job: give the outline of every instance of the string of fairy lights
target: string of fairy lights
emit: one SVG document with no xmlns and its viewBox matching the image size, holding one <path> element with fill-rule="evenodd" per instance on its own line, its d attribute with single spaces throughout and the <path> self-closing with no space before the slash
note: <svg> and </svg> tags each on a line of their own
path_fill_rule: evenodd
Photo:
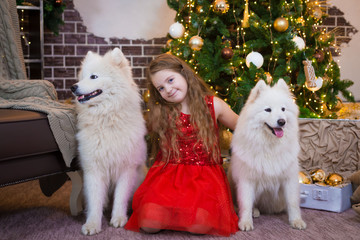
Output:
<svg viewBox="0 0 360 240">
<path fill-rule="evenodd" d="M 30 53 L 30 51 L 31 41 L 28 40 L 24 31 L 25 23 L 26 22 L 25 19 L 24 9 L 21 9 L 20 12 L 21 13 L 20 20 L 20 34 L 22 39 L 24 43 L 27 48 L 26 48 L 27 50 L 27 54 L 25 55 L 29 55 Z"/>
<path fill-rule="evenodd" d="M 184 29 L 179 31 L 184 33 L 179 37 L 175 39 L 181 44 L 171 48 L 171 53 L 181 57 L 183 53 L 179 46 L 185 44 L 187 39 L 191 37 L 189 44 L 196 36 L 195 46 L 190 46 L 194 50 L 191 54 L 192 58 L 186 61 L 197 73 L 197 66 L 196 57 L 203 44 L 201 36 L 202 27 L 206 25 L 209 20 L 210 10 L 226 13 L 231 10 L 235 20 L 236 42 L 234 47 L 236 54 L 242 55 L 244 60 L 235 62 L 229 57 L 228 66 L 230 70 L 236 67 L 238 71 L 234 71 L 232 83 L 236 85 L 238 82 L 243 81 L 242 76 L 247 69 L 245 60 L 248 53 L 253 51 L 252 46 L 248 45 L 245 40 L 246 32 L 250 22 L 252 27 L 266 29 L 270 37 L 270 42 L 272 50 L 267 66 L 263 68 L 269 84 L 272 80 L 271 72 L 276 68 L 281 52 L 275 50 L 281 47 L 278 42 L 274 37 L 273 30 L 275 26 L 270 22 L 265 21 L 249 8 L 249 1 L 246 0 L 244 8 L 235 8 L 234 4 L 231 9 L 226 0 L 216 0 L 212 2 L 209 9 L 204 9 L 202 5 L 195 7 L 195 0 L 188 0 L 181 10 L 178 11 L 176 18 Z M 289 25 L 294 26 L 303 26 L 307 22 L 315 22 L 312 26 L 315 31 L 320 31 L 321 35 L 316 41 L 316 49 L 319 49 L 318 57 L 322 59 L 325 57 L 330 60 L 324 71 L 324 79 L 319 77 L 319 88 L 309 88 L 304 83 L 303 90 L 299 95 L 308 96 L 305 104 L 309 106 L 320 101 L 321 105 L 320 112 L 324 113 L 325 109 L 324 105 L 326 97 L 326 94 L 316 97 L 315 93 L 322 85 L 323 81 L 329 81 L 330 83 L 334 80 L 326 76 L 332 75 L 334 65 L 329 47 L 332 47 L 337 54 L 340 54 L 336 41 L 330 41 L 332 35 L 336 35 L 338 33 L 336 29 L 329 31 L 324 27 L 322 27 L 323 22 L 322 18 L 323 14 L 327 7 L 326 0 L 284 0 L 282 7 L 285 12 L 297 11 L 296 7 L 299 2 L 302 6 L 306 2 L 307 10 L 312 13 L 305 18 L 302 13 L 296 18 L 290 14 L 284 14 L 281 24 L 287 24 L 285 31 Z M 304 28 L 300 27 L 296 27 L 293 31 L 295 45 L 299 47 L 291 51 L 286 51 L 286 71 L 289 76 L 293 71 L 291 64 L 292 57 L 300 51 L 305 51 L 309 48 L 305 44 L 307 36 Z M 193 36 L 189 36 L 189 30 L 192 23 L 191 17 L 195 13 L 202 15 L 202 22 L 198 22 L 198 27 L 197 35 Z M 272 20 L 271 0 L 270 0 L 267 9 Z M 290 89 L 295 92 L 295 86 L 290 83 Z M 310 59 L 314 64 L 318 59 L 314 57 Z M 251 1 L 252 6 L 256 6 L 258 1 Z M 170 48 L 172 39 L 170 39 L 166 45 Z M 185 17 L 181 17 L 185 10 L 188 15 Z M 213 79 L 205 79 L 206 82 L 211 83 Z M 229 93 L 229 88 L 227 88 L 224 97 Z M 243 15 L 242 20 L 235 17 Z M 326 107 L 330 109 L 334 106 L 330 105 Z M 242 14 L 237 13 L 242 10 Z M 315 109 L 317 113 L 319 109 Z M 321 117 L 320 113 L 317 117 Z M 318 45 L 323 47 L 318 48 Z M 283 30 L 276 30 L 281 32 Z"/>
</svg>

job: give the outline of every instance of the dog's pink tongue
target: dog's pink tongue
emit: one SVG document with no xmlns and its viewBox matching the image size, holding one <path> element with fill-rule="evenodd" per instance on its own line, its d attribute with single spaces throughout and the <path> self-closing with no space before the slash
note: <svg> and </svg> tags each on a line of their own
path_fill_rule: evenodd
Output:
<svg viewBox="0 0 360 240">
<path fill-rule="evenodd" d="M 274 128 L 275 135 L 279 138 L 283 137 L 283 135 L 284 133 L 282 128 Z"/>
</svg>

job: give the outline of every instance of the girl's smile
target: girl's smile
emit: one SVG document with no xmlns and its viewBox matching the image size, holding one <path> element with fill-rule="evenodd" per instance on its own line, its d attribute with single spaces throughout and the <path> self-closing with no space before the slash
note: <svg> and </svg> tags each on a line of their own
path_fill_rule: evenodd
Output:
<svg viewBox="0 0 360 240">
<path fill-rule="evenodd" d="M 183 108 L 186 103 L 186 98 L 188 87 L 187 81 L 185 79 L 182 75 L 173 71 L 167 69 L 159 71 L 152 75 L 151 79 L 153 84 L 160 94 L 162 98 L 168 102 L 175 103 L 181 103 Z"/>
</svg>

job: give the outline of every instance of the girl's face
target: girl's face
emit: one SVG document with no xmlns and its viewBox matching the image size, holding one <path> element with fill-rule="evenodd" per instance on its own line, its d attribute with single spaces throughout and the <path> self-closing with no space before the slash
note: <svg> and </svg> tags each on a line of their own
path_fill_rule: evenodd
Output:
<svg viewBox="0 0 360 240">
<path fill-rule="evenodd" d="M 152 83 L 158 91 L 162 97 L 162 98 L 168 102 L 175 103 L 184 103 L 186 98 L 188 87 L 188 85 L 185 78 L 180 74 L 170 70 L 165 69 L 157 72 L 151 76 L 151 79 Z"/>
</svg>

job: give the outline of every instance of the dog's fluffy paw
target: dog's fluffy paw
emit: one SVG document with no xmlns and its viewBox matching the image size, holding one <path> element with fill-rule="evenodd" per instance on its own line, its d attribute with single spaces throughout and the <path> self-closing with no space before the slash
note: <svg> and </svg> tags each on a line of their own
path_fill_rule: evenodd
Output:
<svg viewBox="0 0 360 240">
<path fill-rule="evenodd" d="M 240 221 L 238 225 L 241 231 L 249 231 L 253 230 L 253 223 L 250 219 L 250 221 Z"/>
<path fill-rule="evenodd" d="M 127 223 L 128 219 L 126 216 L 121 216 L 119 217 L 112 217 L 111 221 L 110 222 L 111 225 L 116 228 L 121 227 L 122 227 Z"/>
<path fill-rule="evenodd" d="M 295 220 L 290 223 L 292 227 L 300 230 L 306 229 L 306 223 L 301 219 L 297 219 Z"/>
<path fill-rule="evenodd" d="M 83 225 L 81 230 L 84 235 L 93 235 L 99 233 L 101 230 L 101 224 L 93 223 L 95 222 L 89 222 L 91 223 L 86 223 Z"/>
<path fill-rule="evenodd" d="M 253 212 L 252 214 L 254 218 L 256 218 L 260 216 L 260 212 L 256 207 L 255 209 L 254 207 Z"/>
</svg>

